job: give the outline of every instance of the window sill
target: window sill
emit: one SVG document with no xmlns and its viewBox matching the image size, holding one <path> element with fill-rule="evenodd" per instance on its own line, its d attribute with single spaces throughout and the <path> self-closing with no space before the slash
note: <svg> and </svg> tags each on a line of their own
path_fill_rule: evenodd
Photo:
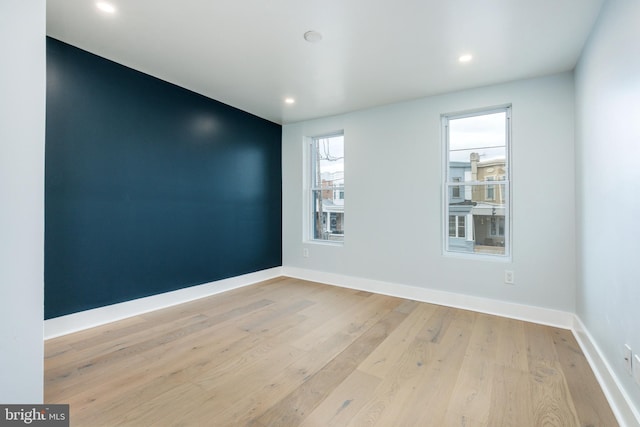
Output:
<svg viewBox="0 0 640 427">
<path fill-rule="evenodd" d="M 476 261 L 484 261 L 504 263 L 508 263 L 512 262 L 512 255 L 499 255 L 475 253 L 462 252 L 448 251 L 444 250 L 442 256 L 449 258 L 453 258 Z"/>
<path fill-rule="evenodd" d="M 344 241 L 338 241 L 318 240 L 314 240 L 311 239 L 303 241 L 303 244 L 311 244 L 325 246 L 333 246 L 340 247 L 344 246 Z"/>
</svg>

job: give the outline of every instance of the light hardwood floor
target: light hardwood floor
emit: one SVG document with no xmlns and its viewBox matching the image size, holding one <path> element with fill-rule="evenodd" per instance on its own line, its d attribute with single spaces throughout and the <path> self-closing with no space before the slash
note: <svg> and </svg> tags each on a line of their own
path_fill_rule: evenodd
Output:
<svg viewBox="0 0 640 427">
<path fill-rule="evenodd" d="M 45 403 L 70 403 L 71 426 L 383 426 L 517 426 L 614 426 L 618 425 L 586 360 L 570 331 L 467 311 L 298 280 L 286 278 L 270 281 L 47 341 L 45 345 Z"/>
</svg>

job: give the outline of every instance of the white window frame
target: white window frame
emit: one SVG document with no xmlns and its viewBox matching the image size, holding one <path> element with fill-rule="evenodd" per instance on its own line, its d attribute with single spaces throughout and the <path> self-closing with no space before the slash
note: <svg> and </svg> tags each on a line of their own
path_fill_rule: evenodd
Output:
<svg viewBox="0 0 640 427">
<path fill-rule="evenodd" d="M 511 195 L 512 187 L 512 173 L 513 165 L 511 156 L 512 146 L 511 128 L 512 124 L 512 106 L 508 105 L 484 108 L 464 112 L 441 114 L 442 148 L 442 175 L 443 179 L 442 202 L 442 241 L 443 255 L 474 259 L 482 259 L 504 261 L 512 261 L 512 199 Z M 505 173 L 502 180 L 484 181 L 471 181 L 457 182 L 450 176 L 449 157 L 449 132 L 448 125 L 450 120 L 500 113 L 505 112 L 505 135 L 506 139 L 505 148 Z M 503 198 L 505 207 L 504 254 L 495 254 L 457 251 L 449 248 L 449 216 L 457 214 L 449 212 L 449 197 L 454 186 L 471 186 L 475 185 L 487 186 L 491 184 L 494 188 L 494 200 Z M 496 198 L 496 186 L 504 187 L 504 194 L 500 194 L 500 198 Z M 486 196 L 486 187 L 482 193 Z M 468 240 L 475 236 L 467 236 Z"/>
<path fill-rule="evenodd" d="M 314 237 L 315 223 L 314 191 L 331 191 L 335 201 L 335 194 L 342 194 L 343 216 L 345 207 L 345 186 L 335 186 L 330 189 L 322 188 L 321 183 L 317 184 L 317 160 L 315 156 L 316 151 L 315 146 L 318 140 L 340 136 L 344 137 L 344 130 L 329 132 L 306 138 L 307 142 L 306 146 L 305 159 L 306 167 L 308 172 L 306 180 L 308 183 L 305 190 L 307 199 L 304 224 L 306 228 L 304 242 L 325 245 L 340 246 L 344 245 L 344 233 L 343 240 L 337 240 L 319 239 Z M 330 226 L 330 221 L 331 213 L 327 211 L 327 215 L 323 219 L 323 226 Z M 344 227 L 344 215 L 342 226 Z"/>
</svg>

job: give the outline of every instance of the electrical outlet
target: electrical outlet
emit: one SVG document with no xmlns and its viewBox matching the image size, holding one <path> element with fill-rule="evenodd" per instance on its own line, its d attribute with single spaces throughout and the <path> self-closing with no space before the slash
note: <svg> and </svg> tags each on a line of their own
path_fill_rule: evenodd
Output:
<svg viewBox="0 0 640 427">
<path fill-rule="evenodd" d="M 640 356 L 636 354 L 634 357 L 632 364 L 633 370 L 633 376 L 636 383 L 636 384 L 640 385 Z"/>
<path fill-rule="evenodd" d="M 303 248 L 303 257 L 308 258 L 309 256 L 309 252 L 308 248 Z"/>
<path fill-rule="evenodd" d="M 504 282 L 507 284 L 514 284 L 514 272 L 510 270 L 505 270 L 504 275 Z"/>
<path fill-rule="evenodd" d="M 629 345 L 625 344 L 624 347 L 623 355 L 627 372 L 632 375 L 632 354 L 633 356 L 632 350 Z"/>
</svg>

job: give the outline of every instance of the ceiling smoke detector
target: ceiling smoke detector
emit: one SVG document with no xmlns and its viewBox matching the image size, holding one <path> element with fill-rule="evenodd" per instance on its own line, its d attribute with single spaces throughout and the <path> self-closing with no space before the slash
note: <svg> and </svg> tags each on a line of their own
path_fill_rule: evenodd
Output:
<svg viewBox="0 0 640 427">
<path fill-rule="evenodd" d="M 322 40 L 322 34 L 316 31 L 311 30 L 304 33 L 304 39 L 308 42 L 312 43 L 316 43 Z"/>
</svg>

